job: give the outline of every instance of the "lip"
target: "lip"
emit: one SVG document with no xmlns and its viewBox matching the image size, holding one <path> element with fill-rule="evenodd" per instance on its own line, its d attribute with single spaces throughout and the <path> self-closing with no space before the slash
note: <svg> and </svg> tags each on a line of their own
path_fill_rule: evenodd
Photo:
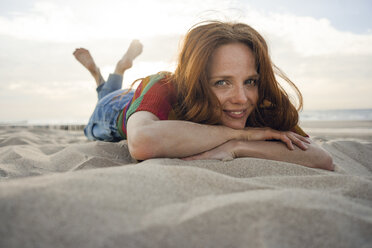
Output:
<svg viewBox="0 0 372 248">
<path fill-rule="evenodd" d="M 243 110 L 223 110 L 224 113 L 228 116 L 234 119 L 239 119 L 244 117 L 246 113 L 247 110 L 245 109 Z"/>
</svg>

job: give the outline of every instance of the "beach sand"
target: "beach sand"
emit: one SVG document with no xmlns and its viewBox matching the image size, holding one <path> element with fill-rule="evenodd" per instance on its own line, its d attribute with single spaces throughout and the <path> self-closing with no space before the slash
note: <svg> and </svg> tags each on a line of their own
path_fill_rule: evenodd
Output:
<svg viewBox="0 0 372 248">
<path fill-rule="evenodd" d="M 331 153 L 335 164 L 335 172 L 309 168 L 294 164 L 253 158 L 241 158 L 230 161 L 185 161 L 178 159 L 153 159 L 138 163 L 129 156 L 126 140 L 118 143 L 92 142 L 86 139 L 79 127 L 62 128 L 56 127 L 0 126 L 0 247 L 228 247 L 372 247 L 372 121 L 338 122 L 301 122 L 302 126 L 319 145 Z"/>
</svg>

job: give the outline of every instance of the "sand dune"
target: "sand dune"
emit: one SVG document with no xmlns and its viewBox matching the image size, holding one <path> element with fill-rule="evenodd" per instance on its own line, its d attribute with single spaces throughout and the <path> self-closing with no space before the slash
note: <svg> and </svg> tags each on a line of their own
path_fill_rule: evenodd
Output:
<svg viewBox="0 0 372 248">
<path fill-rule="evenodd" d="M 230 161 L 185 161 L 177 159 L 152 159 L 137 164 L 130 156 L 125 141 L 117 143 L 88 142 L 81 132 L 29 127 L 0 127 L 0 247 L 372 247 L 372 140 L 343 137 L 329 139 L 318 134 L 313 137 L 321 146 L 332 154 L 335 165 L 335 172 L 309 168 L 293 164 L 253 158 L 241 158 Z"/>
</svg>

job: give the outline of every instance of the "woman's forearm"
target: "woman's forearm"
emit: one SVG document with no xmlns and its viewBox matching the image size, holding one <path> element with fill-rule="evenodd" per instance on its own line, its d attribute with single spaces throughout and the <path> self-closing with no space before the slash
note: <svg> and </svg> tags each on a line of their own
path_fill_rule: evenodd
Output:
<svg viewBox="0 0 372 248">
<path fill-rule="evenodd" d="M 199 124 L 191 122 L 166 120 L 163 121 L 136 118 L 128 122 L 128 139 L 129 149 L 133 157 L 139 160 L 141 160 L 158 157 L 166 157 L 170 158 L 177 157 L 184 157 L 199 153 L 211 149 L 224 143 L 229 140 L 238 139 L 241 131 L 232 129 L 224 126 L 215 126 Z M 141 114 L 142 113 L 138 113 L 137 117 Z M 147 113 L 143 113 L 143 115 L 147 115 Z"/>
<path fill-rule="evenodd" d="M 200 124 L 187 121 L 173 120 L 159 120 L 154 114 L 144 111 L 134 113 L 129 119 L 127 126 L 127 136 L 130 154 L 137 160 L 142 160 L 159 157 L 178 158 L 198 154 L 212 149 L 232 140 L 241 140 L 245 141 L 277 139 L 286 144 L 287 149 L 294 149 L 294 144 L 302 149 L 306 149 L 304 143 L 308 142 L 306 138 L 291 132 L 282 132 L 267 128 L 249 128 L 238 130 L 223 126 Z"/>
<path fill-rule="evenodd" d="M 161 157 L 165 157 L 169 158 L 176 157 L 183 157 L 209 150 L 224 143 L 224 142 L 238 138 L 238 134 L 232 129 L 222 126 L 217 126 L 205 125 L 184 121 L 157 121 L 150 127 L 143 129 L 139 129 L 139 135 L 139 140 L 142 140 L 141 143 L 150 144 L 154 146 L 150 154 L 147 154 L 146 158 Z M 166 128 L 161 128 L 160 125 L 166 125 Z"/>
<path fill-rule="evenodd" d="M 240 157 L 249 157 L 267 159 L 273 160 L 293 163 L 309 167 L 330 170 L 334 170 L 332 158 L 327 152 L 312 142 L 309 143 L 306 150 L 302 150 L 297 147 L 293 150 L 289 150 L 283 143 L 272 141 L 247 141 L 231 140 L 213 149 L 199 154 L 183 158 L 185 160 L 206 160 L 211 159 L 228 160 Z"/>
<path fill-rule="evenodd" d="M 236 141 L 233 151 L 235 157 L 251 157 L 267 159 L 288 162 L 298 164 L 309 167 L 330 170 L 334 170 L 334 166 L 332 161 L 332 157 L 324 150 L 312 142 L 308 145 L 308 149 L 302 150 L 296 147 L 294 150 L 289 150 L 284 144 L 280 142 L 266 141 L 252 141 L 248 142 L 242 141 Z"/>
</svg>

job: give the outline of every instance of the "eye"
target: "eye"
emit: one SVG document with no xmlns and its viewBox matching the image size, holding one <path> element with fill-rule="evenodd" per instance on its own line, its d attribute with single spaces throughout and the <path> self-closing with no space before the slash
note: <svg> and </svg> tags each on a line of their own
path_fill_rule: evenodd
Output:
<svg viewBox="0 0 372 248">
<path fill-rule="evenodd" d="M 256 86 L 257 85 L 257 81 L 259 80 L 256 79 L 249 79 L 245 81 L 245 83 L 244 81 L 245 85 L 250 86 Z"/>
<path fill-rule="evenodd" d="M 229 83 L 225 80 L 220 80 L 216 82 L 213 84 L 216 86 L 224 86 L 228 84 Z"/>
</svg>

